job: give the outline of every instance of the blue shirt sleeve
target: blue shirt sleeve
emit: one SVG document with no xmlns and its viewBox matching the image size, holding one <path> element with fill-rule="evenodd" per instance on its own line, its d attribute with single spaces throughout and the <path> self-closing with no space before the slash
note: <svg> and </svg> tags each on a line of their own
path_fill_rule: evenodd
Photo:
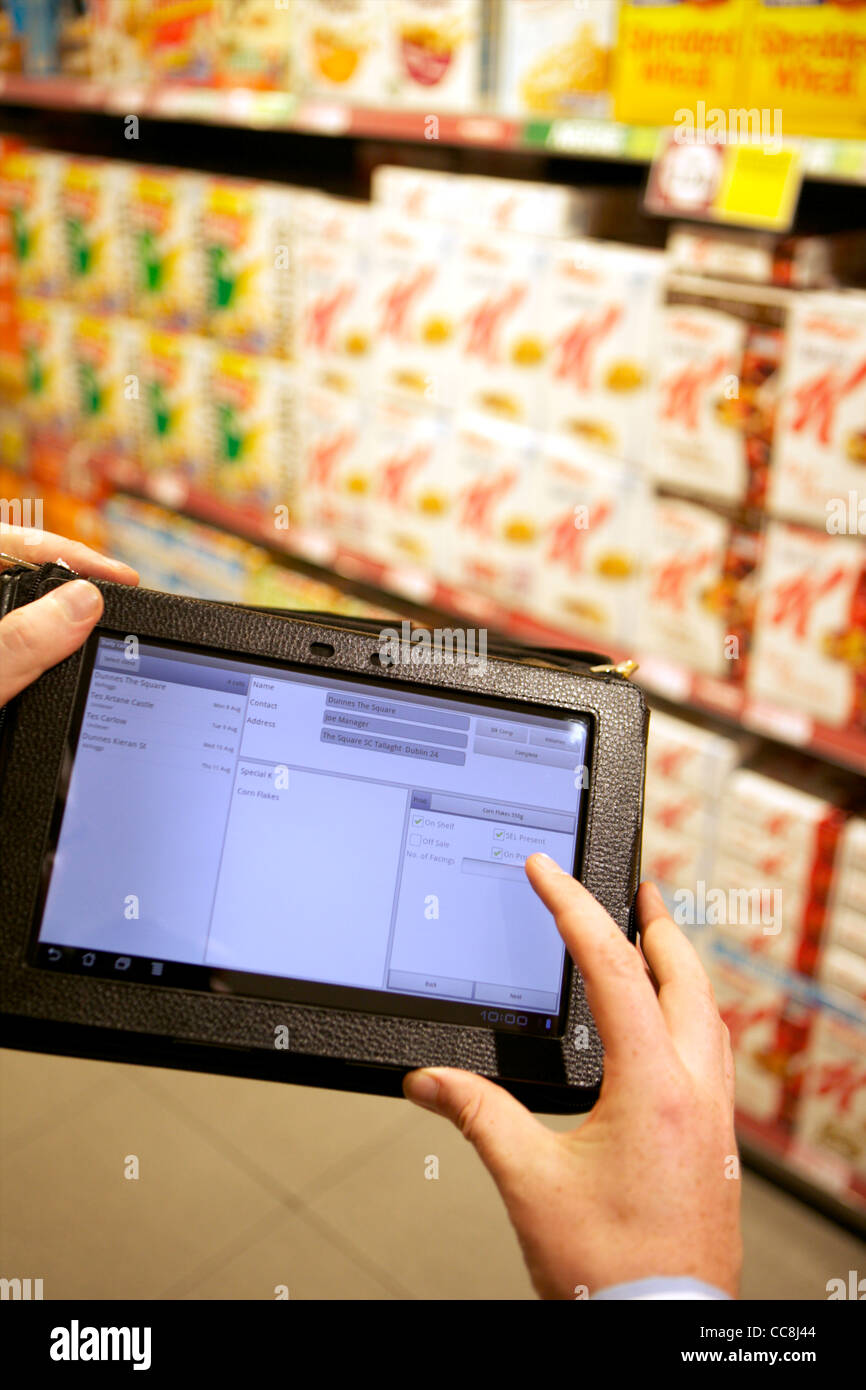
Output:
<svg viewBox="0 0 866 1390">
<path fill-rule="evenodd" d="M 596 1292 L 591 1297 L 596 1300 L 730 1300 L 730 1295 L 716 1287 L 690 1277 L 666 1277 L 651 1277 L 607 1287 Z"/>
</svg>

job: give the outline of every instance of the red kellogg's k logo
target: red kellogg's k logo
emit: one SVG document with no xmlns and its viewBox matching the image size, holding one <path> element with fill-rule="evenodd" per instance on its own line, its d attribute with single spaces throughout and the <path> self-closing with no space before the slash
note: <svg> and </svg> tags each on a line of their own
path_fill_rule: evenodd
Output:
<svg viewBox="0 0 866 1390">
<path fill-rule="evenodd" d="M 713 558 L 713 551 L 705 550 L 687 558 L 673 557 L 657 565 L 652 583 L 652 598 L 678 611 L 682 611 L 685 606 L 687 598 L 687 586 Z"/>
<path fill-rule="evenodd" d="M 834 589 L 845 577 L 844 569 L 838 568 L 822 580 L 806 574 L 797 575 L 777 585 L 773 592 L 773 604 L 770 615 L 770 622 L 779 626 L 789 624 L 798 640 L 805 640 L 814 607 L 818 601 Z"/>
<path fill-rule="evenodd" d="M 805 432 L 810 428 L 814 430 L 816 439 L 820 444 L 829 445 L 832 437 L 836 411 L 841 400 L 866 380 L 866 359 L 846 377 L 833 368 L 807 381 L 793 392 L 794 411 L 790 426 L 796 432 Z"/>
<path fill-rule="evenodd" d="M 699 428 L 699 409 L 701 402 L 701 395 L 726 369 L 730 370 L 733 361 L 725 354 L 720 354 L 707 365 L 703 367 L 690 364 L 673 373 L 659 385 L 663 398 L 660 415 L 663 420 L 678 421 L 687 429 L 695 431 Z"/>
<path fill-rule="evenodd" d="M 622 316 L 622 308 L 614 305 L 610 307 L 594 320 L 588 315 L 578 320 L 560 339 L 558 345 L 560 354 L 554 369 L 554 375 L 561 380 L 569 380 L 576 389 L 586 391 L 591 389 L 591 373 L 595 353 L 600 342 L 613 328 Z"/>
<path fill-rule="evenodd" d="M 390 456 L 385 462 L 380 485 L 380 496 L 386 501 L 398 506 L 403 502 L 405 490 L 411 476 L 422 468 L 429 457 L 430 449 L 425 446 L 417 446 L 414 450 L 402 455 L 398 453 Z"/>
</svg>

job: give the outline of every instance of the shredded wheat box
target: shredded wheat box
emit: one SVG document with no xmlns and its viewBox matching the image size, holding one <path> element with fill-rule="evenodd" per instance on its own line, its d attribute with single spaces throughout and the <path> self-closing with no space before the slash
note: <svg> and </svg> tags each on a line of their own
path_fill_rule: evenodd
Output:
<svg viewBox="0 0 866 1390">
<path fill-rule="evenodd" d="M 748 99 L 742 105 L 780 111 L 785 135 L 800 134 L 860 138 L 866 136 L 866 10 L 854 0 L 774 0 L 754 0 L 749 17 Z"/>
<path fill-rule="evenodd" d="M 707 108 L 741 108 L 745 86 L 744 60 L 750 0 L 718 0 L 708 4 L 698 0 L 621 0 L 619 29 L 614 74 L 614 117 L 618 121 L 676 126 L 683 108 L 695 112 L 698 101 L 705 101 Z"/>
</svg>

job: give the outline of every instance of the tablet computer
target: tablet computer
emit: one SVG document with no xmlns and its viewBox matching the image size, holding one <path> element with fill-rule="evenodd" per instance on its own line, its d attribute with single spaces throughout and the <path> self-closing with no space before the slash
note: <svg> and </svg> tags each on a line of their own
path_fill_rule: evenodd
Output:
<svg viewBox="0 0 866 1390">
<path fill-rule="evenodd" d="M 486 654 L 454 628 L 445 646 L 401 641 L 392 631 L 269 613 L 102 583 L 104 616 L 84 648 L 27 689 L 7 712 L 0 789 L 3 1040 L 12 1045 L 396 1094 L 406 1070 L 423 1065 L 462 1065 L 499 1081 L 538 1110 L 583 1110 L 596 1096 L 603 1068 L 600 1043 L 560 935 L 524 876 L 525 857 L 542 850 L 579 877 L 627 932 L 638 878 L 647 713 L 642 693 L 604 662 Z M 70 577 L 53 566 L 21 586 L 18 602 Z"/>
</svg>

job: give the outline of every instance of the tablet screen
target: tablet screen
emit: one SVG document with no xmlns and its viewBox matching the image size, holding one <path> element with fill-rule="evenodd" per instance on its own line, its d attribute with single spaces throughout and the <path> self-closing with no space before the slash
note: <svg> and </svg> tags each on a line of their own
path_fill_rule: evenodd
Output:
<svg viewBox="0 0 866 1390">
<path fill-rule="evenodd" d="M 149 984 L 215 990 L 555 1035 L 560 1032 L 567 984 L 567 959 L 553 921 L 528 884 L 523 867 L 527 855 L 543 850 L 568 869 L 577 869 L 590 727 L 587 718 L 513 704 L 429 693 L 418 687 L 263 661 L 235 659 L 200 649 L 102 634 L 92 639 L 75 721 L 71 766 L 61 791 L 34 958 L 39 965 Z"/>
</svg>

